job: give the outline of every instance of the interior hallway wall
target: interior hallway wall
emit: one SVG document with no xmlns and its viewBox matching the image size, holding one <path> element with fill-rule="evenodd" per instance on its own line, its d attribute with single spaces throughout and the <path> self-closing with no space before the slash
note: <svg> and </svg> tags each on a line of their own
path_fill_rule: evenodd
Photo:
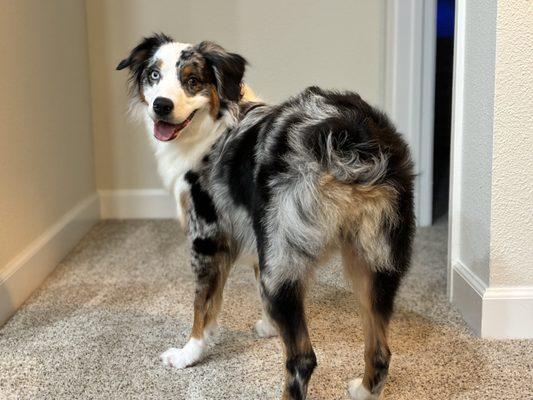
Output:
<svg viewBox="0 0 533 400">
<path fill-rule="evenodd" d="M 3 1 L 0 16 L 0 51 L 2 58 L 0 65 L 0 312 L 0 326 L 7 320 L 41 283 L 98 219 L 99 211 L 95 185 L 85 0 L 17 0 Z"/>
<path fill-rule="evenodd" d="M 473 329 L 483 337 L 502 338 L 531 338 L 533 334 L 533 319 L 524 317 L 533 314 L 533 191 L 533 125 L 531 93 L 533 89 L 533 7 L 529 0 L 487 2 L 480 0 L 458 0 L 456 63 L 455 68 L 453 171 L 452 189 L 450 270 L 451 274 L 451 298 Z"/>
<path fill-rule="evenodd" d="M 250 63 L 245 79 L 264 100 L 274 102 L 280 101 L 310 85 L 317 84 L 324 87 L 355 90 L 370 102 L 379 106 L 383 105 L 383 91 L 385 24 L 385 0 L 373 1 L 338 0 L 334 7 L 321 0 L 273 1 L 264 2 L 240 0 L 194 2 L 182 0 L 89 0 L 87 6 L 94 119 L 95 156 L 97 188 L 103 190 L 161 188 L 160 182 L 146 134 L 140 125 L 127 119 L 126 73 L 114 71 L 117 64 L 142 37 L 154 32 L 166 32 L 179 41 L 194 43 L 207 39 L 218 42 L 229 50 L 241 53 Z"/>
<path fill-rule="evenodd" d="M 0 52 L 3 56 L 0 67 L 0 271 L 31 242 L 77 204 L 95 191 L 88 56 L 85 5 L 83 0 L 19 0 L 2 2 L 0 16 Z"/>
<path fill-rule="evenodd" d="M 490 280 L 492 286 L 530 286 L 533 290 L 533 95 L 533 5 L 531 1 L 520 0 L 515 2 L 498 1 L 494 108 L 494 122 L 491 229 L 491 259 Z"/>
<path fill-rule="evenodd" d="M 487 286 L 489 282 L 489 256 L 490 234 L 491 194 L 493 118 L 494 108 L 494 84 L 495 44 L 496 40 L 495 25 L 497 6 L 496 2 L 466 1 L 466 31 L 464 91 L 464 111 L 463 118 L 464 132 L 462 146 L 461 181 L 456 183 L 460 185 L 461 201 L 461 223 L 458 241 L 460 248 L 459 257 L 464 265 L 471 269 Z"/>
</svg>

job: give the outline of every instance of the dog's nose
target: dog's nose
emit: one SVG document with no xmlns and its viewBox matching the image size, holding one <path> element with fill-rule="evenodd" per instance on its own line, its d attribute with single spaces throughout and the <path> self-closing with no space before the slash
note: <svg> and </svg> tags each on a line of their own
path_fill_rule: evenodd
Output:
<svg viewBox="0 0 533 400">
<path fill-rule="evenodd" d="M 163 97 L 159 97 L 154 100 L 153 107 L 154 111 L 158 116 L 162 117 L 168 115 L 173 109 L 174 105 L 172 101 L 172 100 Z"/>
</svg>

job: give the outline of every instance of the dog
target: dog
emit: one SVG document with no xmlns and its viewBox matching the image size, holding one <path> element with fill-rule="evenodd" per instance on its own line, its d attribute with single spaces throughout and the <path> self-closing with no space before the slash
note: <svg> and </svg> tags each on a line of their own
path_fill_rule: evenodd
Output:
<svg viewBox="0 0 533 400">
<path fill-rule="evenodd" d="M 143 116 L 157 160 L 159 172 L 166 186 L 176 197 L 178 218 L 186 230 L 191 247 L 191 263 L 196 279 L 193 326 L 189 341 L 180 349 L 171 348 L 161 355 L 163 363 L 174 368 L 184 368 L 199 362 L 205 354 L 221 305 L 224 285 L 232 266 L 245 260 L 255 267 L 263 305 L 263 317 L 255 326 L 262 338 L 279 334 L 285 349 L 286 373 L 282 399 L 301 400 L 306 398 L 308 383 L 318 363 L 309 337 L 304 309 L 304 299 L 312 273 L 335 249 L 341 252 L 345 271 L 355 287 L 360 306 L 365 339 L 365 376 L 349 382 L 348 391 L 351 399 L 378 399 L 382 393 L 391 355 L 387 341 L 387 331 L 397 290 L 409 266 L 414 229 L 413 192 L 413 166 L 408 146 L 385 115 L 351 92 L 334 92 L 311 87 L 279 105 L 268 105 L 258 100 L 242 81 L 247 63 L 243 57 L 207 40 L 195 45 L 179 43 L 163 33 L 142 40 L 118 66 L 118 70 L 129 68 L 130 90 L 134 113 Z"/>
</svg>

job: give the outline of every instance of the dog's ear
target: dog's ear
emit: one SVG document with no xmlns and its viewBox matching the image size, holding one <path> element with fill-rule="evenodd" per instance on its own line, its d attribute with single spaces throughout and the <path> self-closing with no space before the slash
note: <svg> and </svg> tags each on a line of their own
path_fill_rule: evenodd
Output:
<svg viewBox="0 0 533 400">
<path fill-rule="evenodd" d="M 218 95 L 221 99 L 233 102 L 238 102 L 241 97 L 241 84 L 247 62 L 243 57 L 238 54 L 228 52 L 220 46 L 212 42 L 204 41 L 197 45 L 198 52 L 202 55 L 211 69 L 215 78 Z"/>
<path fill-rule="evenodd" d="M 153 36 L 144 38 L 130 53 L 128 57 L 124 59 L 117 65 L 116 70 L 121 70 L 126 68 L 130 68 L 130 76 L 132 89 L 136 84 L 137 88 L 141 84 L 143 73 L 148 61 L 161 45 L 173 41 L 172 38 L 164 34 L 154 34 Z"/>
<path fill-rule="evenodd" d="M 128 67 L 132 70 L 140 64 L 144 63 L 152 56 L 154 51 L 163 44 L 174 41 L 168 36 L 164 34 L 160 33 L 161 34 L 155 34 L 150 37 L 146 37 L 131 51 L 129 56 L 121 61 L 117 66 L 115 70 L 121 70 Z"/>
</svg>

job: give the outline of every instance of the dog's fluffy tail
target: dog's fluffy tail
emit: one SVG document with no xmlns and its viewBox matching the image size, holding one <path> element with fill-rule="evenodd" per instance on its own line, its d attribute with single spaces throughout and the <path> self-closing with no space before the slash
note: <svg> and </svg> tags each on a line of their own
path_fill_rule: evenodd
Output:
<svg viewBox="0 0 533 400">
<path fill-rule="evenodd" d="M 387 173 L 389 161 L 389 156 L 375 143 L 367 129 L 366 124 L 350 125 L 336 119 L 332 119 L 321 122 L 318 127 L 318 134 L 314 138 L 312 145 L 313 151 L 327 172 L 331 174 L 341 182 L 371 185 L 383 180 Z"/>
<path fill-rule="evenodd" d="M 363 149 L 344 143 L 335 144 L 334 134 L 330 133 L 326 138 L 325 144 L 326 152 L 326 167 L 333 176 L 343 182 L 356 182 L 362 184 L 371 185 L 376 183 L 383 179 L 387 172 L 388 158 L 382 151 L 378 151 L 373 154 L 368 153 Z"/>
</svg>

